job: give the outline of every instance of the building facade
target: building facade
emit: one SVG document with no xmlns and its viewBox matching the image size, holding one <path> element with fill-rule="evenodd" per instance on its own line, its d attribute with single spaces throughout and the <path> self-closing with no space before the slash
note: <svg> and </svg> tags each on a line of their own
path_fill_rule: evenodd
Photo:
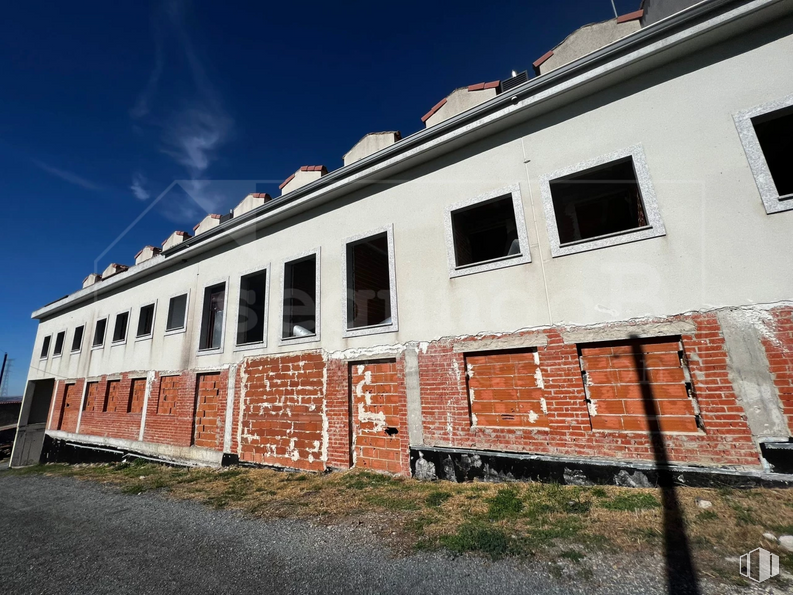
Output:
<svg viewBox="0 0 793 595">
<path fill-rule="evenodd" d="M 793 3 L 780 0 L 709 1 L 643 25 L 641 11 L 603 27 L 596 35 L 572 36 L 535 67 L 539 75 L 525 82 L 497 81 L 457 89 L 422 118 L 426 128 L 403 139 L 397 132 L 368 134 L 344 157 L 344 167 L 303 166 L 282 184 L 282 196 L 248 195 L 230 215 L 208 215 L 191 233 L 176 232 L 159 248 L 148 246 L 136 255 L 134 266 L 115 265 L 85 280 L 83 289 L 33 312 L 39 326 L 12 465 L 38 460 L 42 442 L 120 451 L 197 464 L 218 465 L 229 460 L 315 471 L 356 467 L 399 474 L 443 475 L 441 468 L 425 469 L 430 452 L 460 456 L 537 457 L 570 465 L 605 462 L 639 466 L 658 463 L 742 472 L 775 471 L 774 453 L 786 452 L 793 429 L 793 188 L 791 178 L 793 103 Z"/>
</svg>

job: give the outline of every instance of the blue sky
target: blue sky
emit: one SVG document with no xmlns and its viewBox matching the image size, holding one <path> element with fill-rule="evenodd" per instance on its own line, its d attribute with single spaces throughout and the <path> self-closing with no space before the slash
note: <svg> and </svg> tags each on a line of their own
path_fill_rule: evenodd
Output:
<svg viewBox="0 0 793 595">
<path fill-rule="evenodd" d="M 399 129 L 404 137 L 422 128 L 421 116 L 456 87 L 509 77 L 511 71 L 531 70 L 531 63 L 580 25 L 614 17 L 610 0 L 535 1 L 379 2 L 303 3 L 179 1 L 101 1 L 51 2 L 31 1 L 5 4 L 0 29 L 0 197 L 4 215 L 0 246 L 0 351 L 15 359 L 9 394 L 22 394 L 38 323 L 29 318 L 32 310 L 78 289 L 84 276 L 113 262 L 133 264 L 135 253 L 146 244 L 158 245 L 175 229 L 189 230 L 208 212 L 226 212 L 252 190 L 278 195 L 278 184 L 302 165 L 324 164 L 331 170 L 342 166 L 342 156 L 364 133 Z M 174 191 L 152 206 L 156 198 L 175 180 L 182 180 L 196 200 Z M 620 15 L 638 9 L 640 0 L 615 0 Z"/>
</svg>

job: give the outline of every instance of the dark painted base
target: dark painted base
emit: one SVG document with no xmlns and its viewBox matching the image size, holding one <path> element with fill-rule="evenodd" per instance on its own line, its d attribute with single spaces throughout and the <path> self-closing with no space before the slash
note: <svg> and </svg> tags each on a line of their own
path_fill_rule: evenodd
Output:
<svg viewBox="0 0 793 595">
<path fill-rule="evenodd" d="M 688 466 L 673 466 L 661 469 L 651 463 L 628 461 L 570 459 L 546 456 L 433 447 L 411 447 L 410 454 L 411 473 L 415 478 L 428 480 L 439 479 L 461 482 L 477 479 L 494 482 L 509 481 L 533 481 L 575 485 L 617 485 L 625 487 L 667 487 L 671 486 L 748 488 L 759 487 L 788 488 L 793 487 L 793 475 L 771 474 L 725 469 Z"/>
</svg>

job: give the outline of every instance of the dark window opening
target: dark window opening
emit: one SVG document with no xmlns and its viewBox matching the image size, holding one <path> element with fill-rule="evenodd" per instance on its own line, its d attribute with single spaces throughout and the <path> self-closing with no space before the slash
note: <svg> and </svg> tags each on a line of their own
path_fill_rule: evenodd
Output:
<svg viewBox="0 0 793 595">
<path fill-rule="evenodd" d="M 517 256 L 521 254 L 513 203 L 511 196 L 506 196 L 455 211 L 451 214 L 456 265 L 460 267 L 506 257 Z"/>
<path fill-rule="evenodd" d="M 54 348 L 53 352 L 53 356 L 58 356 L 62 354 L 64 344 L 65 340 L 65 330 L 57 334 Z"/>
<path fill-rule="evenodd" d="M 371 326 L 391 324 L 391 300 L 387 233 L 383 233 L 376 236 L 347 245 L 346 253 L 347 263 L 347 320 L 349 329 Z"/>
<path fill-rule="evenodd" d="M 48 358 L 51 339 L 51 336 L 46 336 L 44 339 L 40 356 L 41 360 L 42 359 Z"/>
<path fill-rule="evenodd" d="M 756 133 L 779 196 L 793 195 L 793 168 L 790 164 L 793 160 L 793 106 L 776 112 L 755 118 L 752 121 Z"/>
<path fill-rule="evenodd" d="M 634 169 L 632 158 L 628 157 L 612 163 L 551 181 L 550 185 L 560 242 L 563 245 L 569 243 L 627 231 L 647 226 L 647 220 L 638 183 Z"/>
<path fill-rule="evenodd" d="M 241 277 L 240 290 L 237 333 L 237 344 L 240 345 L 260 343 L 264 341 L 265 312 L 266 298 L 266 270 Z"/>
<path fill-rule="evenodd" d="M 107 319 L 102 319 L 96 322 L 95 332 L 93 340 L 92 347 L 97 347 L 103 345 L 105 337 L 106 327 L 107 323 Z"/>
<path fill-rule="evenodd" d="M 152 334 L 154 316 L 155 304 L 150 304 L 140 308 L 139 320 L 137 330 L 137 337 L 144 337 Z"/>
<path fill-rule="evenodd" d="M 204 296 L 202 322 L 199 349 L 215 349 L 220 348 L 221 344 L 225 302 L 225 283 L 221 283 L 205 289 Z"/>
<path fill-rule="evenodd" d="M 75 331 L 73 339 L 71 351 L 74 352 L 80 351 L 82 345 L 82 341 L 84 332 L 84 326 L 75 327 Z"/>
<path fill-rule="evenodd" d="M 170 299 L 169 308 L 166 325 L 166 331 L 171 331 L 185 328 L 186 313 L 187 309 L 187 293 Z"/>
<path fill-rule="evenodd" d="M 123 312 L 116 316 L 113 334 L 113 342 L 121 342 L 126 340 L 129 315 L 129 312 Z"/>
<path fill-rule="evenodd" d="M 294 338 L 316 335 L 316 256 L 312 255 L 304 259 L 286 263 L 284 274 L 283 327 L 283 338 Z"/>
</svg>

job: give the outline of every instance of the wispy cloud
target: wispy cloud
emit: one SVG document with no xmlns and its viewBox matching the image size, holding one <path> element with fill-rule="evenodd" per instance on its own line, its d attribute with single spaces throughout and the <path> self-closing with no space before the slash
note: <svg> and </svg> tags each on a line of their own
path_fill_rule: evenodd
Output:
<svg viewBox="0 0 793 595">
<path fill-rule="evenodd" d="M 52 175 L 77 186 L 94 191 L 98 191 L 103 189 L 103 187 L 72 172 L 51 166 L 38 160 L 32 160 L 35 165 L 42 170 Z"/>
<path fill-rule="evenodd" d="M 135 197 L 139 200 L 144 201 L 150 199 L 150 192 L 145 188 L 147 181 L 144 175 L 138 172 L 135 172 L 132 177 L 132 182 L 130 189 Z"/>
</svg>

